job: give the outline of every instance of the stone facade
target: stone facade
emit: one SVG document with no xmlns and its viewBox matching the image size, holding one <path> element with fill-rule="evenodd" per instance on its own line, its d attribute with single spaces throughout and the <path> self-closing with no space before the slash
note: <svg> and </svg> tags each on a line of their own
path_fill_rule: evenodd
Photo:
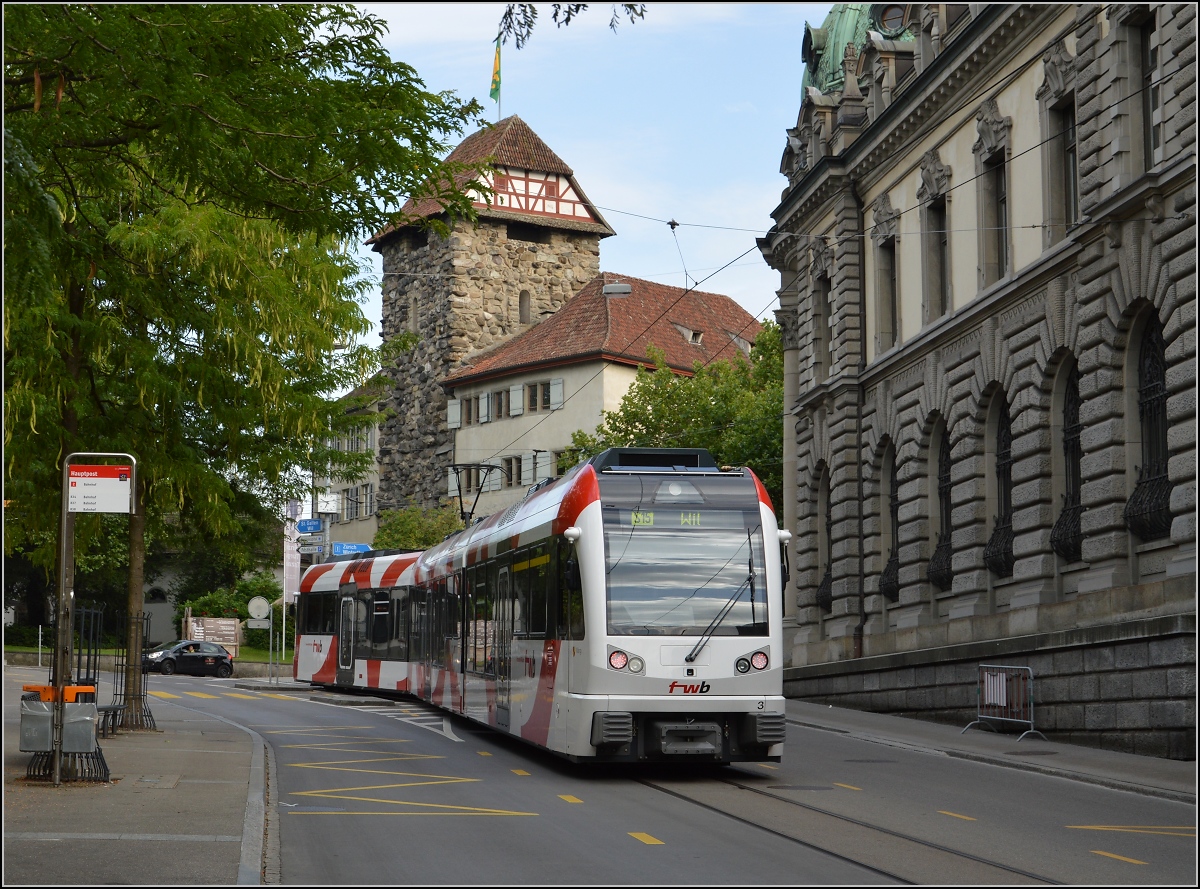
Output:
<svg viewBox="0 0 1200 889">
<path fill-rule="evenodd" d="M 832 90 L 818 80 L 809 88 L 780 165 L 789 182 L 761 249 L 781 275 L 779 318 L 785 334 L 785 392 L 797 422 L 785 445 L 787 520 L 793 531 L 792 667 L 785 676 L 789 694 L 966 723 L 980 657 L 1029 666 L 1052 697 L 1047 735 L 1174 757 L 1194 757 L 1195 500 L 1195 8 L 1187 5 L 915 5 L 899 39 L 884 40 L 873 26 L 858 46 L 825 48 L 843 55 L 843 80 Z M 903 688 L 910 675 L 934 676 L 950 667 L 945 694 Z M 847 5 L 830 16 L 873 14 Z"/>
<path fill-rule="evenodd" d="M 477 223 L 457 222 L 447 238 L 412 228 L 388 234 L 375 243 L 384 261 L 382 336 L 387 343 L 407 331 L 416 335 L 418 344 L 389 371 L 393 387 L 388 405 L 394 415 L 381 428 L 379 507 L 385 510 L 409 505 L 435 506 L 447 497 L 447 471 L 453 459 L 453 435 L 446 425 L 446 394 L 440 382 L 472 355 L 500 344 L 555 311 L 599 272 L 599 237 L 596 233 L 520 223 L 519 235 L 538 238 L 532 241 L 509 236 L 509 222 L 482 216 Z M 522 292 L 527 293 L 527 323 L 521 323 Z"/>
</svg>

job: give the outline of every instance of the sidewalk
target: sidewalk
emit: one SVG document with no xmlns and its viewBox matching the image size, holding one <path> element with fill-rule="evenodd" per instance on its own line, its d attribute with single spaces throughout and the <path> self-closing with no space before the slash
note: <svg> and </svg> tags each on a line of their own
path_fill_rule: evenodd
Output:
<svg viewBox="0 0 1200 889">
<path fill-rule="evenodd" d="M 157 731 L 122 731 L 99 742 L 110 772 L 110 783 L 27 781 L 24 774 L 33 755 L 19 751 L 21 684 L 44 681 L 44 669 L 6 665 L 4 671 L 4 885 L 189 884 L 257 884 L 262 881 L 265 814 L 265 742 L 253 730 L 157 699 L 152 706 Z"/>
<path fill-rule="evenodd" d="M 837 708 L 789 699 L 785 705 L 789 724 L 844 733 L 856 738 L 893 746 L 1041 773 L 1127 791 L 1196 804 L 1197 763 L 1140 756 L 1042 740 L 1033 734 L 1018 742 L 1018 734 L 998 734 L 976 727 L 963 732 L 963 728 L 886 715 Z"/>
<path fill-rule="evenodd" d="M 278 838 L 267 775 L 273 771 L 270 752 L 262 737 L 250 729 L 158 699 L 152 708 L 158 731 L 124 731 L 100 742 L 111 774 L 111 783 L 67 782 L 56 788 L 50 783 L 24 780 L 31 754 L 19 752 L 19 704 L 21 684 L 44 679 L 44 670 L 6 665 L 4 672 L 4 885 L 185 884 L 253 884 L 279 881 Z M 885 745 L 1051 774 L 1071 779 L 1196 804 L 1196 764 L 1098 750 L 971 729 L 963 735 L 961 728 L 789 700 L 786 707 L 789 724 L 840 733 Z M 308 685 L 249 678 L 236 681 L 235 688 L 263 691 L 309 693 Z"/>
</svg>

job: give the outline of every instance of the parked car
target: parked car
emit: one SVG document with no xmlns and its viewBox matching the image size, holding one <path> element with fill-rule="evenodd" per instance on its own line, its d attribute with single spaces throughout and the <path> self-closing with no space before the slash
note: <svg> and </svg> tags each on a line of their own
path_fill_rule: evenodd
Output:
<svg viewBox="0 0 1200 889">
<path fill-rule="evenodd" d="M 214 675 L 219 678 L 229 678 L 233 673 L 233 658 L 224 647 L 215 643 L 191 640 L 169 642 L 160 645 L 143 655 L 143 668 L 166 675 L 177 673 L 196 675 Z"/>
</svg>

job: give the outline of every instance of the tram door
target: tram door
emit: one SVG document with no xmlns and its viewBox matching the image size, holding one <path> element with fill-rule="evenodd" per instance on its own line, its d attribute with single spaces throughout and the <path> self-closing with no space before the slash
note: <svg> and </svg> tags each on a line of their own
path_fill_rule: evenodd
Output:
<svg viewBox="0 0 1200 889">
<path fill-rule="evenodd" d="M 497 578 L 496 591 L 495 642 L 496 696 L 497 726 L 507 731 L 510 726 L 512 645 L 513 627 L 513 590 L 509 568 L 505 566 L 500 568 Z"/>
<path fill-rule="evenodd" d="M 411 643 L 409 656 L 410 660 L 410 686 L 415 694 L 426 700 L 430 698 L 431 682 L 430 655 L 432 651 L 432 629 L 430 617 L 429 590 L 420 588 L 414 588 L 409 598 L 410 608 L 409 630 Z"/>
<path fill-rule="evenodd" d="M 355 582 L 341 584 L 339 589 L 340 601 L 338 623 L 338 659 L 336 680 L 338 685 L 351 686 L 354 682 L 354 657 L 358 602 L 357 601 L 357 586 Z"/>
</svg>

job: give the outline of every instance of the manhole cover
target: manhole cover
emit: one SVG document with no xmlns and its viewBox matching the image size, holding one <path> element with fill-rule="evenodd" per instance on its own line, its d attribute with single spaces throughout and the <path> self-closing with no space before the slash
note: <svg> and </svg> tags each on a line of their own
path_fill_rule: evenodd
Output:
<svg viewBox="0 0 1200 889">
<path fill-rule="evenodd" d="M 1039 750 L 1027 750 L 1025 751 L 1010 751 L 1006 752 L 1006 755 L 1019 756 L 1029 756 L 1056 755 L 1057 751 Z"/>
<path fill-rule="evenodd" d="M 770 785 L 768 789 L 794 790 L 817 791 L 827 791 L 832 790 L 832 787 L 825 785 L 815 785 L 811 786 L 807 785 Z"/>
</svg>

